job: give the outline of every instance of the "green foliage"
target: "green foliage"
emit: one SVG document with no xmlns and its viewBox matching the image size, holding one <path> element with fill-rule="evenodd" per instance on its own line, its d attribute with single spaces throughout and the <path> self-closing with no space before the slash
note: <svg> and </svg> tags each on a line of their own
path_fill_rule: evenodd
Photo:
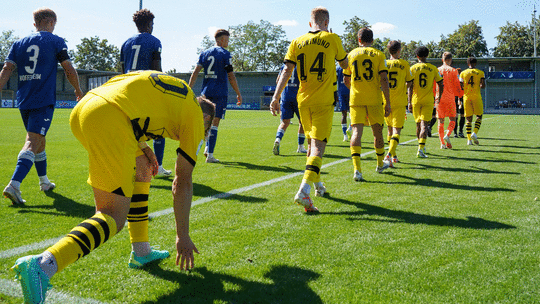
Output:
<svg viewBox="0 0 540 304">
<path fill-rule="evenodd" d="M 0 36 L 0 63 L 4 64 L 3 63 L 7 57 L 9 53 L 9 51 L 13 43 L 17 41 L 19 37 L 13 35 L 14 30 L 3 30 Z"/>
<path fill-rule="evenodd" d="M 76 51 L 70 51 L 70 55 L 72 58 L 74 63 L 78 69 L 96 70 L 103 71 L 119 71 L 120 55 L 120 51 L 115 45 L 109 44 L 107 39 L 102 40 L 97 36 L 93 37 L 81 39 L 81 43 L 76 46 Z"/>
<path fill-rule="evenodd" d="M 487 56 L 489 53 L 486 42 L 482 33 L 482 29 L 477 20 L 472 20 L 468 23 L 459 25 L 459 28 L 447 37 L 443 35 L 437 49 L 443 52 L 448 51 L 458 58 L 465 58 L 471 56 L 480 57 Z"/>
<path fill-rule="evenodd" d="M 344 33 L 341 37 L 340 35 L 345 51 L 349 52 L 358 47 L 358 31 L 362 28 L 369 27 L 369 23 L 366 21 L 355 16 L 348 21 L 346 19 L 342 24 L 345 25 L 345 29 Z"/>
<path fill-rule="evenodd" d="M 507 21 L 506 25 L 500 27 L 500 34 L 496 37 L 497 41 L 497 45 L 493 50 L 494 57 L 526 57 L 533 56 L 534 52 L 533 41 L 534 41 L 533 37 L 529 33 L 534 30 L 528 26 L 523 26 L 516 22 L 513 24 Z M 540 36 L 537 35 L 538 40 Z"/>
<path fill-rule="evenodd" d="M 231 26 L 229 29 L 231 35 L 229 46 L 232 57 L 232 63 L 236 70 L 241 71 L 278 71 L 282 64 L 290 42 L 286 40 L 286 34 L 281 25 L 275 25 L 262 19 L 259 24 L 250 21 L 244 25 Z"/>
<path fill-rule="evenodd" d="M 273 156 L 272 147 L 279 119 L 264 111 L 230 111 L 220 127 L 220 137 L 215 154 L 223 163 L 205 165 L 201 152 L 194 171 L 194 201 L 214 195 L 221 195 L 220 199 L 194 205 L 191 212 L 190 235 L 200 252 L 195 257 L 195 270 L 183 273 L 175 264 L 175 220 L 172 214 L 153 217 L 149 224 L 150 243 L 171 252 L 171 257 L 141 270 L 127 268 L 130 249 L 127 227 L 100 247 L 53 277 L 53 292 L 112 303 L 351 303 L 536 303 L 540 292 L 540 261 L 538 181 L 538 142 L 532 134 L 540 132 L 540 115 L 484 115 L 479 135 L 481 146 L 466 146 L 466 139 L 451 139 L 454 149 L 439 150 L 437 137 L 427 138 L 428 159 L 416 159 L 415 122 L 409 113 L 397 150 L 401 163 L 381 174 L 375 172 L 375 157 L 370 127 L 364 128 L 362 166 L 366 183 L 352 182 L 353 172 L 348 144 L 342 141 L 340 126 L 341 113 L 335 113 L 332 133 L 325 153 L 321 175 L 331 195 L 312 198 L 322 213 L 308 217 L 292 200 L 302 178 L 306 157 L 296 153 L 296 118 L 282 139 L 281 156 Z M 34 167 L 21 186 L 27 206 L 11 207 L 5 198 L 0 206 L 4 220 L 0 228 L 0 251 L 7 250 L 62 236 L 95 212 L 91 187 L 86 184 L 89 156 L 68 128 L 70 109 L 58 109 L 47 137 L 48 175 L 58 186 L 53 192 L 40 192 Z M 5 132 L 0 133 L 2 148 L 0 175 L 10 178 L 26 134 L 17 109 L 2 109 L 2 121 Z M 150 190 L 149 213 L 167 210 L 172 206 L 171 188 L 172 178 L 154 178 Z M 0 258 L 0 291 L 6 291 L 2 283 L 13 278 L 10 268 L 19 256 L 39 253 L 47 248 L 43 247 L 8 258 Z M 164 168 L 174 169 L 176 142 L 167 139 Z M 283 179 L 249 190 L 245 188 L 278 178 Z M 0 302 L 17 303 L 12 297 L 0 297 Z"/>
</svg>

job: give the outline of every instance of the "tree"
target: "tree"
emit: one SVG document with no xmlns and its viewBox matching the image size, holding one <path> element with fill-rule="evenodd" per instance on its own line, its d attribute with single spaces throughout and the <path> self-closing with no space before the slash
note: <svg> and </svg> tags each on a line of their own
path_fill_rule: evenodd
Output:
<svg viewBox="0 0 540 304">
<path fill-rule="evenodd" d="M 439 44 L 434 41 L 431 41 L 425 44 L 425 45 L 430 51 L 428 58 L 442 58 L 442 54 L 446 51 L 442 49 L 441 50 L 440 44 Z"/>
<path fill-rule="evenodd" d="M 231 35 L 229 47 L 232 55 L 232 63 L 235 68 L 240 71 L 276 71 L 281 67 L 290 42 L 285 39 L 286 34 L 281 25 L 274 25 L 267 21 L 261 20 L 259 24 L 250 21 L 244 25 L 230 26 L 229 31 Z"/>
<path fill-rule="evenodd" d="M 97 36 L 89 38 L 81 38 L 81 44 L 76 46 L 77 51 L 70 51 L 70 56 L 77 67 L 77 68 L 81 69 L 105 71 L 119 71 L 120 53 L 118 48 L 112 44 L 108 44 L 107 38 L 102 40 Z"/>
<path fill-rule="evenodd" d="M 19 38 L 19 37 L 13 35 L 14 30 L 9 30 L 5 31 L 2 31 L 1 35 L 0 36 L 0 63 L 3 63 L 8 55 L 11 47 L 15 41 L 16 42 Z"/>
<path fill-rule="evenodd" d="M 369 23 L 366 21 L 355 16 L 348 21 L 344 21 L 342 25 L 346 25 L 344 35 L 340 36 L 344 47 L 347 52 L 349 52 L 358 47 L 358 31 L 362 28 L 369 27 Z"/>
<path fill-rule="evenodd" d="M 471 56 L 479 57 L 486 56 L 489 54 L 486 42 L 482 33 L 482 29 L 477 20 L 471 20 L 469 23 L 460 25 L 458 29 L 447 37 L 443 35 L 439 44 L 440 51 L 449 51 L 456 57 L 465 58 Z"/>
<path fill-rule="evenodd" d="M 505 26 L 500 27 L 500 34 L 496 37 L 497 41 L 497 45 L 493 50 L 494 57 L 528 57 L 533 56 L 534 52 L 534 46 L 533 48 L 534 39 L 529 35 L 529 31 L 534 31 L 531 27 L 520 25 L 517 21 L 513 24 L 507 21 Z"/>
<path fill-rule="evenodd" d="M 402 45 L 401 58 L 405 60 L 412 61 L 416 61 L 416 58 L 415 51 L 422 43 L 421 41 L 417 42 L 415 41 L 411 41 L 408 43 L 402 42 Z"/>
</svg>

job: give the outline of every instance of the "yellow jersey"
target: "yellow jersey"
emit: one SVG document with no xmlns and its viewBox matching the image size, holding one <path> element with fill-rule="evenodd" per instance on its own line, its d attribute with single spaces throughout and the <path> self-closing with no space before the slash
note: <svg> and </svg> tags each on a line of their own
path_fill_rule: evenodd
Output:
<svg viewBox="0 0 540 304">
<path fill-rule="evenodd" d="M 393 60 L 387 60 L 386 63 L 388 70 L 388 76 L 390 96 L 391 104 L 392 108 L 397 107 L 403 107 L 407 105 L 407 87 L 406 83 L 412 81 L 412 76 L 410 72 L 410 67 L 409 63 L 405 60 L 401 59 L 397 59 Z M 383 99 L 386 104 L 386 101 L 383 94 Z"/>
<path fill-rule="evenodd" d="M 345 59 L 347 55 L 343 47 L 342 42 L 338 35 L 324 31 L 318 31 L 305 34 L 293 40 L 288 49 L 285 59 L 286 62 L 291 62 L 297 66 L 297 71 L 300 83 L 297 99 L 299 108 L 310 106 L 330 105 L 334 103 L 334 92 L 336 91 L 337 79 L 335 64 L 335 60 L 341 61 Z"/>
<path fill-rule="evenodd" d="M 443 80 L 439 73 L 438 69 L 433 65 L 429 63 L 423 63 L 419 62 L 421 63 L 417 63 L 411 67 L 411 74 L 413 78 L 413 89 L 412 104 L 434 104 L 434 88 L 433 86 L 435 82 L 439 82 Z"/>
<path fill-rule="evenodd" d="M 481 98 L 481 90 L 480 86 L 481 80 L 485 78 L 484 72 L 478 69 L 473 69 L 469 68 L 461 72 L 460 77 L 460 82 L 463 82 L 464 96 L 470 99 L 476 99 Z"/>
<path fill-rule="evenodd" d="M 99 96 L 122 111 L 131 122 L 136 139 L 140 142 L 151 139 L 170 138 L 180 142 L 178 152 L 195 166 L 198 151 L 204 141 L 204 123 L 202 110 L 192 90 L 185 81 L 157 71 L 140 71 L 116 76 L 98 88 L 92 90 L 87 93 Z"/>
<path fill-rule="evenodd" d="M 380 73 L 388 71 L 385 61 L 385 57 L 384 53 L 371 47 L 358 47 L 349 53 L 348 57 L 349 63 L 348 67 L 344 71 L 344 75 L 351 76 L 351 89 L 350 106 L 356 106 L 363 105 L 367 106 L 382 105 L 383 103 L 382 95 L 380 85 Z"/>
</svg>

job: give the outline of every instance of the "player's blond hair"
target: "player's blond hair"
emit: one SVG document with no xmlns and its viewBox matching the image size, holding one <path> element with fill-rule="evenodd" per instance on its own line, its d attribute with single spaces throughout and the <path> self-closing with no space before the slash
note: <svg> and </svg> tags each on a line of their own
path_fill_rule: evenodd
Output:
<svg viewBox="0 0 540 304">
<path fill-rule="evenodd" d="M 44 21 L 57 21 L 57 17 L 54 11 L 51 9 L 44 7 L 43 8 L 39 8 L 34 11 L 33 13 L 34 23 L 38 26 Z"/>
<path fill-rule="evenodd" d="M 322 25 L 325 21 L 329 21 L 329 12 L 325 7 L 319 6 L 312 9 L 311 14 L 311 21 L 318 25 Z"/>
</svg>

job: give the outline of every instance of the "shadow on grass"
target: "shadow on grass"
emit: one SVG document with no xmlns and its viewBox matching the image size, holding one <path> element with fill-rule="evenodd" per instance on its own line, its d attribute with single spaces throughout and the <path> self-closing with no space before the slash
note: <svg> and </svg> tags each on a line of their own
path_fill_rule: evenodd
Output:
<svg viewBox="0 0 540 304">
<path fill-rule="evenodd" d="M 328 199 L 344 204 L 354 206 L 361 210 L 357 211 L 341 212 L 321 212 L 320 215 L 348 215 L 354 217 L 348 219 L 352 221 L 360 220 L 365 221 L 375 221 L 397 223 L 420 224 L 439 226 L 457 227 L 461 228 L 472 229 L 490 230 L 497 229 L 515 229 L 516 227 L 511 225 L 469 216 L 465 219 L 460 219 L 427 215 L 418 213 L 395 210 L 363 203 L 355 202 L 333 197 L 328 197 Z M 379 216 L 389 218 L 387 219 L 356 218 L 360 216 Z"/>
<path fill-rule="evenodd" d="M 270 283 L 265 283 L 247 280 L 231 275 L 209 271 L 206 267 L 196 268 L 189 273 L 176 271 L 165 270 L 158 267 L 152 267 L 144 270 L 154 276 L 168 281 L 177 283 L 178 288 L 170 293 L 143 303 L 251 303 L 323 303 L 321 299 L 307 284 L 311 281 L 316 280 L 321 276 L 313 271 L 291 266 L 279 265 L 271 268 L 263 277 L 274 281 Z M 229 288 L 225 288 L 227 284 Z"/>
<path fill-rule="evenodd" d="M 416 178 L 408 176 L 398 174 L 391 172 L 387 174 L 405 179 L 410 180 L 410 182 L 402 182 L 380 181 L 373 182 L 371 181 L 365 181 L 362 183 L 372 183 L 392 185 L 394 184 L 416 186 L 433 187 L 435 188 L 452 189 L 470 191 L 495 192 L 514 192 L 517 190 L 512 189 L 497 187 L 487 187 L 477 186 L 461 185 L 449 183 L 441 181 L 436 181 L 432 179 L 428 178 Z"/>
<path fill-rule="evenodd" d="M 78 202 L 64 196 L 53 191 L 44 192 L 46 196 L 53 199 L 53 205 L 34 205 L 28 204 L 20 205 L 16 205 L 16 207 L 21 208 L 20 213 L 38 213 L 52 215 L 63 215 L 82 218 L 88 218 L 95 214 L 95 206 L 90 206 L 78 203 Z"/>
<path fill-rule="evenodd" d="M 244 203 L 263 203 L 269 201 L 265 198 L 256 197 L 252 196 L 248 196 L 237 194 L 233 194 L 226 192 L 219 191 L 203 184 L 193 183 L 193 196 L 195 196 L 203 198 L 207 197 L 216 196 L 220 199 L 237 200 Z M 155 185 L 151 185 L 151 188 L 168 190 L 171 191 L 171 186 Z M 153 199 L 150 195 L 150 201 Z"/>
<path fill-rule="evenodd" d="M 294 173 L 299 171 L 298 169 L 285 166 L 280 167 L 274 166 L 268 166 L 255 164 L 244 162 L 230 162 L 224 161 L 220 163 L 227 167 L 228 167 L 253 170 L 262 171 L 282 172 L 289 173 Z"/>
<path fill-rule="evenodd" d="M 467 173 L 490 174 L 494 174 L 517 175 L 522 174 L 518 172 L 502 171 L 496 171 L 483 168 L 476 167 L 470 166 L 472 167 L 442 167 L 419 163 L 414 163 L 418 167 L 414 169 L 437 171 L 456 172 Z"/>
</svg>

